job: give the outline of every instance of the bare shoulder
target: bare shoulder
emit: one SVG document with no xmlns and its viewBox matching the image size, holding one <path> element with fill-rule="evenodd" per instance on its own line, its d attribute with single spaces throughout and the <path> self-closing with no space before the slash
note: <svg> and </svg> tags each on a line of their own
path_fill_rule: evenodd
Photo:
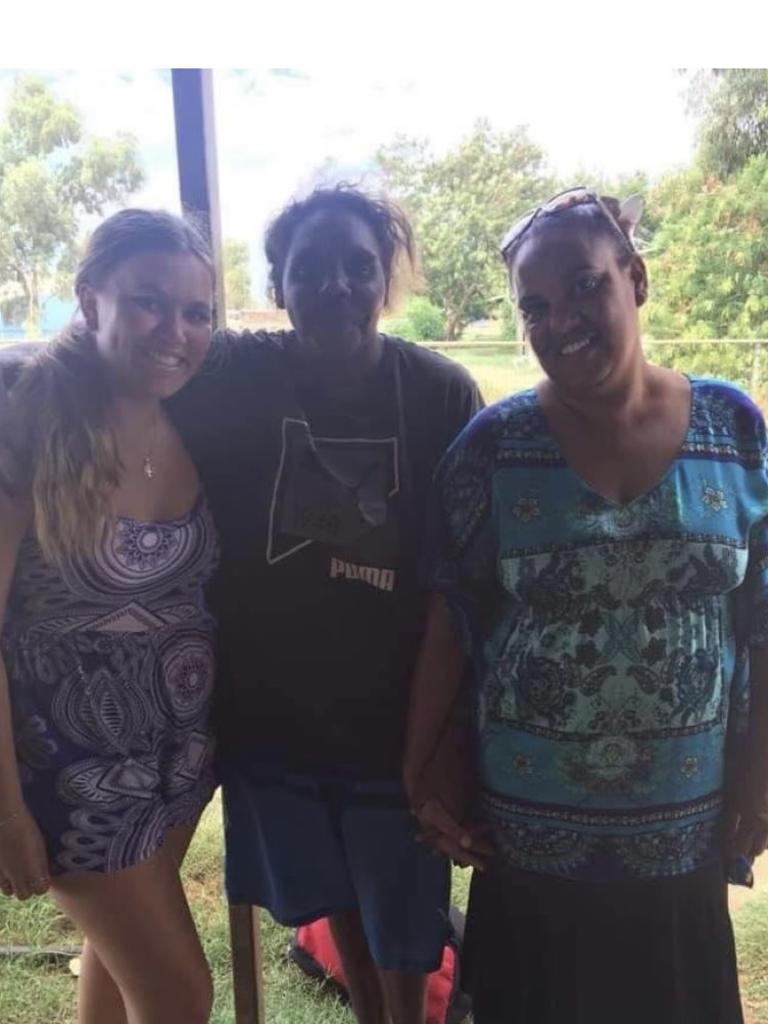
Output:
<svg viewBox="0 0 768 1024">
<path fill-rule="evenodd" d="M 650 366 L 652 384 L 656 395 L 665 399 L 676 398 L 680 400 L 686 400 L 690 398 L 692 386 L 689 378 L 684 374 L 678 371 L 655 365 Z"/>
<path fill-rule="evenodd" d="M 651 395 L 653 408 L 664 413 L 668 418 L 688 417 L 691 408 L 692 392 L 692 384 L 690 379 L 678 371 L 654 365 L 650 367 Z"/>
</svg>

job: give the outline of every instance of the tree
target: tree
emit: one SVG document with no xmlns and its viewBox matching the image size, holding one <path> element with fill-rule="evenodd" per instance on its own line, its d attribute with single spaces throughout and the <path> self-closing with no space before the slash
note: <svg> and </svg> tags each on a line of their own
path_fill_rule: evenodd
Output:
<svg viewBox="0 0 768 1024">
<path fill-rule="evenodd" d="M 699 121 L 700 158 L 704 169 L 723 178 L 738 171 L 754 156 L 768 153 L 768 69 L 737 69 L 702 70 L 691 76 L 688 92 L 689 108 Z"/>
<path fill-rule="evenodd" d="M 647 323 L 650 335 L 665 338 L 767 338 L 768 332 L 768 154 L 754 157 L 737 173 L 723 181 L 698 166 L 662 181 L 652 199 L 662 218 L 648 260 L 653 292 Z"/>
<path fill-rule="evenodd" d="M 73 268 L 81 214 L 102 215 L 108 205 L 121 203 L 144 182 L 134 139 L 127 134 L 107 139 L 86 136 L 81 116 L 69 102 L 58 100 L 43 80 L 24 76 L 15 81 L 4 123 L 0 125 L 0 310 L 8 320 L 25 323 L 30 333 L 36 333 L 40 325 L 42 297 L 46 290 L 57 290 L 57 276 Z"/>
<path fill-rule="evenodd" d="M 435 341 L 441 341 L 445 339 L 446 331 L 445 319 L 441 310 L 434 306 L 424 295 L 413 295 L 408 301 L 400 315 L 389 320 L 384 329 L 389 333 L 414 342 Z"/>
<path fill-rule="evenodd" d="M 248 242 L 230 239 L 224 241 L 223 248 L 224 280 L 226 303 L 231 309 L 240 310 L 248 307 L 252 304 L 251 293 L 251 281 L 249 265 L 250 256 Z"/>
<path fill-rule="evenodd" d="M 511 222 L 546 195 L 551 185 L 543 175 L 543 152 L 530 138 L 524 126 L 507 133 L 494 133 L 487 121 L 478 121 L 468 138 L 443 156 L 433 155 L 425 141 L 399 137 L 377 154 L 377 164 L 389 192 L 398 199 L 414 221 L 420 244 L 427 298 L 444 312 L 447 338 L 454 341 L 471 320 L 485 316 L 506 290 L 503 266 L 498 255 L 498 243 Z"/>
</svg>

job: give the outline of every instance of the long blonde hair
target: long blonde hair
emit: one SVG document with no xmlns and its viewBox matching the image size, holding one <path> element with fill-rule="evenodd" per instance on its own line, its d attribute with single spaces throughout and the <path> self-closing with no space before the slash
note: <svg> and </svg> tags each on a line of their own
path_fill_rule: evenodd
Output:
<svg viewBox="0 0 768 1024">
<path fill-rule="evenodd" d="M 48 344 L 25 365 L 10 393 L 12 427 L 4 448 L 11 453 L 11 471 L 3 474 L 14 494 L 31 498 L 36 537 L 46 557 L 58 565 L 66 564 L 74 556 L 93 552 L 112 516 L 111 498 L 120 480 L 122 469 L 109 416 L 111 389 L 91 331 L 83 324 L 75 323 Z M 193 224 L 162 211 L 127 209 L 108 218 L 92 233 L 75 277 L 75 291 L 79 300 L 86 285 L 98 291 L 117 267 L 133 255 L 152 252 L 191 253 L 213 270 L 211 255 L 203 236 Z"/>
</svg>

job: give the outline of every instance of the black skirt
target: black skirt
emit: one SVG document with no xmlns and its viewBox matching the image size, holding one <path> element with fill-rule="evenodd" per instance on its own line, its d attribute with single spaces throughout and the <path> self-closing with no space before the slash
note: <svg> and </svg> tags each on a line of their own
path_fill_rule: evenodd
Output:
<svg viewBox="0 0 768 1024">
<path fill-rule="evenodd" d="M 471 889 L 464 954 L 463 984 L 473 997 L 475 1024 L 743 1024 L 733 934 L 727 906 L 727 885 L 721 868 L 715 866 L 678 878 L 612 883 L 584 883 L 494 865 L 486 873 L 475 872 Z"/>
</svg>

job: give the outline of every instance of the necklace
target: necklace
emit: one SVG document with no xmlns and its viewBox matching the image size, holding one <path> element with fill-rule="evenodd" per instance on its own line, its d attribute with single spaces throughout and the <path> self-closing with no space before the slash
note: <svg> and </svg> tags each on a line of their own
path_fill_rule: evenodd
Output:
<svg viewBox="0 0 768 1024">
<path fill-rule="evenodd" d="M 154 460 L 154 451 L 160 420 L 159 412 L 154 424 L 150 442 L 143 457 L 142 464 L 144 477 L 151 481 L 155 476 L 156 470 Z"/>
</svg>

